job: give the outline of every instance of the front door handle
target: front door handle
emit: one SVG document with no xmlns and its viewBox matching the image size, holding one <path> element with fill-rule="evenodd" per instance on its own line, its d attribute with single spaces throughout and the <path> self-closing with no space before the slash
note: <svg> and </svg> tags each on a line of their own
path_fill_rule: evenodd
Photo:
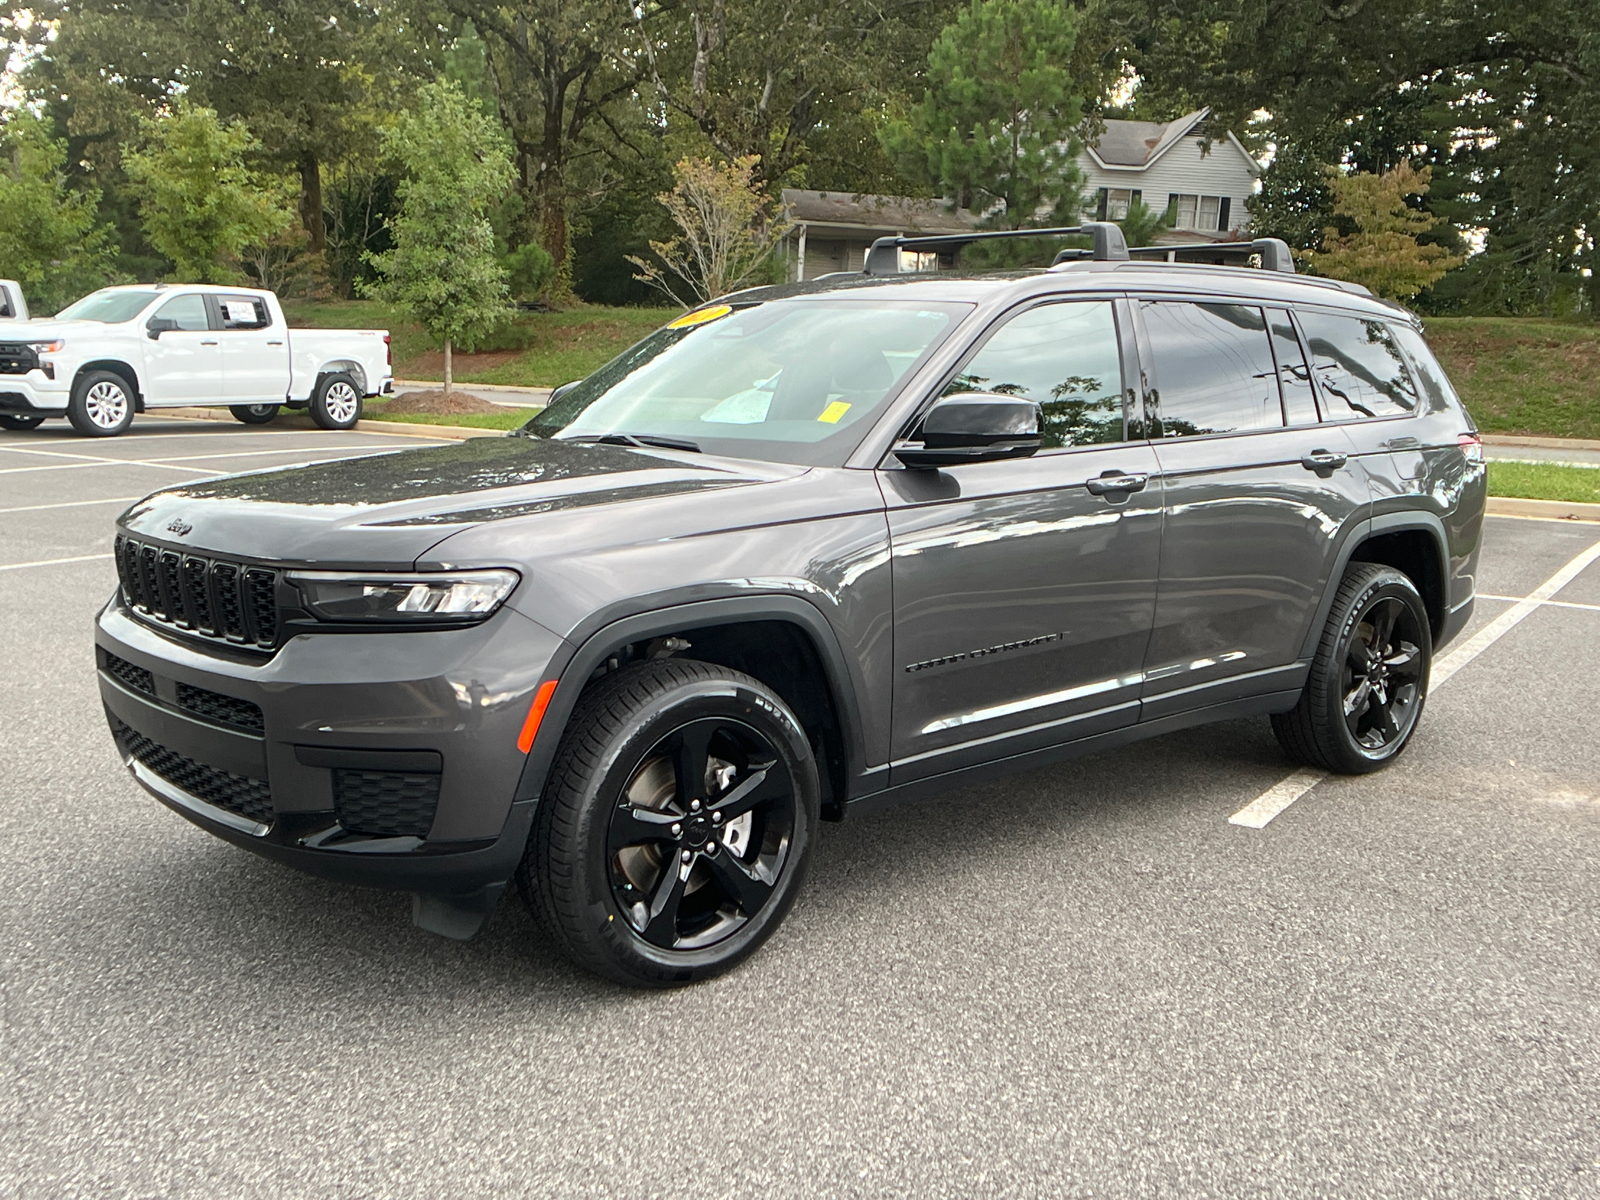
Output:
<svg viewBox="0 0 1600 1200">
<path fill-rule="evenodd" d="M 1321 475 L 1325 475 L 1346 465 L 1349 456 L 1317 448 L 1301 459 L 1302 466 Z"/>
<path fill-rule="evenodd" d="M 199 345 L 206 346 L 215 346 L 219 344 L 217 340 L 202 340 Z"/>
<path fill-rule="evenodd" d="M 1090 494 L 1105 495 L 1109 493 L 1129 493 L 1142 490 L 1146 485 L 1149 478 L 1147 474 L 1132 474 L 1114 470 L 1105 471 L 1100 477 L 1088 480 L 1085 485 Z"/>
</svg>

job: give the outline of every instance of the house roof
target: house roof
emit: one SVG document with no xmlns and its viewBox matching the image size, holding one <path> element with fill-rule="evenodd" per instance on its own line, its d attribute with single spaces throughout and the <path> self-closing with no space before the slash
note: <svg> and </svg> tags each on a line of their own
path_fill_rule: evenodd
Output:
<svg viewBox="0 0 1600 1200">
<path fill-rule="evenodd" d="M 1167 123 L 1106 119 L 1103 135 L 1095 143 L 1086 147 L 1088 154 L 1101 166 L 1109 169 L 1138 170 L 1151 166 L 1170 149 L 1199 126 L 1210 114 L 1210 108 L 1201 108 Z M 1259 169 L 1230 132 L 1220 138 L 1234 145 L 1250 165 L 1253 173 Z"/>
<path fill-rule="evenodd" d="M 803 224 L 845 227 L 865 230 L 930 234 L 967 232 L 976 227 L 976 219 L 970 211 L 956 208 L 947 201 L 843 192 L 832 192 L 785 188 L 780 194 L 792 220 Z"/>
</svg>

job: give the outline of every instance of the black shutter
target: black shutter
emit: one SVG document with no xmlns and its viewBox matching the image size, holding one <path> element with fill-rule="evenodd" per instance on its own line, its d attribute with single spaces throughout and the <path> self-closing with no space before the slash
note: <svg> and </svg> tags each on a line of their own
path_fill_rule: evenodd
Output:
<svg viewBox="0 0 1600 1200">
<path fill-rule="evenodd" d="M 1105 221 L 1107 218 L 1108 200 L 1108 189 L 1104 188 L 1100 188 L 1097 192 L 1096 221 Z"/>
<path fill-rule="evenodd" d="M 1131 190 L 1130 209 L 1134 206 L 1142 202 L 1142 190 L 1138 189 Z"/>
<path fill-rule="evenodd" d="M 1220 197 L 1219 214 L 1219 220 L 1218 231 L 1227 231 L 1230 227 L 1229 221 L 1230 213 L 1230 204 L 1231 202 L 1229 197 Z"/>
</svg>

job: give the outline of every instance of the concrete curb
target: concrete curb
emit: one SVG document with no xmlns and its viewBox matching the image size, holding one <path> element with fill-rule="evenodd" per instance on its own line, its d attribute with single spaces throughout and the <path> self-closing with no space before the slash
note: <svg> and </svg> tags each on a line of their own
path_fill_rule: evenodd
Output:
<svg viewBox="0 0 1600 1200">
<path fill-rule="evenodd" d="M 1518 446 L 1565 450 L 1600 450 L 1600 440 L 1590 439 L 1573 439 L 1514 435 L 1484 434 L 1481 438 L 1486 445 L 1499 446 Z"/>
<path fill-rule="evenodd" d="M 1600 523 L 1600 504 L 1501 497 L 1488 497 L 1486 510 L 1488 515 L 1526 517 Z"/>
<path fill-rule="evenodd" d="M 504 437 L 509 431 L 465 426 L 445 426 L 363 419 L 358 421 L 350 432 L 395 435 L 434 439 L 464 440 L 480 437 Z M 235 425 L 242 432 L 254 427 L 242 425 L 229 416 L 226 409 L 198 408 L 154 409 L 146 415 Z M 305 416 L 306 432 L 336 432 L 322 430 Z M 284 421 L 303 414 L 281 414 L 274 425 Z"/>
<path fill-rule="evenodd" d="M 553 388 L 513 385 L 477 384 L 457 381 L 453 385 L 454 389 L 479 395 L 483 398 L 493 400 L 498 395 L 506 398 L 502 403 L 515 403 L 520 406 L 543 407 Z M 442 390 L 443 382 L 406 379 L 395 379 L 393 383 L 395 394 L 408 390 Z"/>
</svg>

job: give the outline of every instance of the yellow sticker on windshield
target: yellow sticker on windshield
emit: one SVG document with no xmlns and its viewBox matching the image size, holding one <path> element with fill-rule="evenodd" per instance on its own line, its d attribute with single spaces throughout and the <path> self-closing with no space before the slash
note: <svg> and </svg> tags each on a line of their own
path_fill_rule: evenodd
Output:
<svg viewBox="0 0 1600 1200">
<path fill-rule="evenodd" d="M 698 310 L 687 313 L 672 321 L 665 327 L 669 329 L 679 329 L 688 328 L 716 320 L 727 315 L 733 311 L 730 305 L 718 305 Z"/>
<path fill-rule="evenodd" d="M 838 423 L 851 407 L 850 403 L 839 401 L 834 401 L 816 418 L 820 422 L 834 424 Z"/>
</svg>

